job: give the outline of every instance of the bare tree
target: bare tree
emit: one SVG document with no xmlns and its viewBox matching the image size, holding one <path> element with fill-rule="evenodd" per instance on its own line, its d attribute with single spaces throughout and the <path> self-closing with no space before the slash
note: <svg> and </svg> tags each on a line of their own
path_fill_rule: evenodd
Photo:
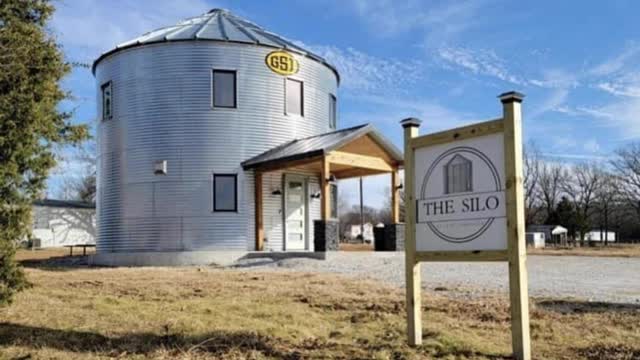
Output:
<svg viewBox="0 0 640 360">
<path fill-rule="evenodd" d="M 534 142 L 530 142 L 525 146 L 524 153 L 524 164 L 523 168 L 525 199 L 526 210 L 525 208 L 526 224 L 530 224 L 535 223 L 542 207 L 539 200 L 539 183 L 541 172 L 541 156 L 538 148 Z"/>
<path fill-rule="evenodd" d="M 599 239 L 604 241 L 604 245 L 607 246 L 609 241 L 610 218 L 618 211 L 620 207 L 616 205 L 620 202 L 619 183 L 618 178 L 612 174 L 603 172 L 601 184 L 596 193 L 596 197 L 599 213 L 600 228 L 604 231 L 604 239 Z"/>
<path fill-rule="evenodd" d="M 549 162 L 540 162 L 539 165 L 538 184 L 536 194 L 541 207 L 545 210 L 546 222 L 553 217 L 557 204 L 562 194 L 562 185 L 568 174 L 561 164 Z"/>
<path fill-rule="evenodd" d="M 385 187 L 384 191 L 386 195 L 384 200 L 383 206 L 380 210 L 380 214 L 379 216 L 383 221 L 385 223 L 391 223 L 392 202 L 390 193 L 391 193 L 390 187 Z M 399 193 L 399 222 L 404 224 L 405 218 L 404 193 L 403 188 L 398 191 Z"/>
<path fill-rule="evenodd" d="M 86 202 L 95 203 L 97 190 L 96 173 L 96 145 L 94 137 L 89 139 L 86 143 L 79 147 L 69 154 L 60 154 L 66 164 L 74 164 L 66 169 L 57 169 L 61 174 L 61 179 L 62 185 L 57 197 L 62 199 L 77 200 L 81 200 Z"/>
<path fill-rule="evenodd" d="M 640 217 L 640 142 L 635 142 L 617 150 L 615 153 L 615 158 L 610 162 L 619 181 L 619 190 L 622 197 L 630 207 L 634 209 L 639 219 Z"/>
<path fill-rule="evenodd" d="M 574 205 L 576 213 L 576 223 L 580 238 L 580 245 L 584 244 L 585 233 L 590 230 L 591 224 L 590 219 L 596 204 L 598 194 L 601 190 L 604 176 L 603 172 L 596 163 L 583 163 L 572 166 L 571 175 L 565 178 L 561 183 L 562 189 L 567 195 Z"/>
<path fill-rule="evenodd" d="M 347 230 L 348 222 L 350 219 L 350 215 L 349 215 L 351 208 L 349 201 L 344 192 L 338 190 L 338 204 L 337 209 L 338 207 L 339 227 L 339 235 L 341 240 Z"/>
</svg>

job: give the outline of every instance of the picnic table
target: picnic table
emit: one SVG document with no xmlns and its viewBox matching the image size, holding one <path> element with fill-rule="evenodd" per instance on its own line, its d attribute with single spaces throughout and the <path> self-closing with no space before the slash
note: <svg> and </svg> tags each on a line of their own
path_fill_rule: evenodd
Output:
<svg viewBox="0 0 640 360">
<path fill-rule="evenodd" d="M 70 255 L 68 256 L 73 256 L 73 248 L 76 247 L 81 247 L 83 250 L 83 256 L 86 256 L 86 248 L 90 247 L 91 248 L 95 248 L 96 245 L 94 244 L 75 244 L 71 245 L 65 245 L 66 248 L 67 246 L 70 250 Z"/>
</svg>

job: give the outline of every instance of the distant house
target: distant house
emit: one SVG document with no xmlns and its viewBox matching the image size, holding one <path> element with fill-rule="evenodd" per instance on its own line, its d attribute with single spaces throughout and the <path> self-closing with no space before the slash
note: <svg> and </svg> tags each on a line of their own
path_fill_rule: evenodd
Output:
<svg viewBox="0 0 640 360">
<path fill-rule="evenodd" d="M 560 225 L 529 225 L 526 230 L 527 233 L 544 233 L 544 238 L 545 244 L 563 245 L 561 246 L 567 245 L 568 230 Z"/>
<path fill-rule="evenodd" d="M 593 229 L 585 234 L 584 239 L 588 241 L 595 242 L 600 242 L 604 243 L 605 241 L 610 242 L 616 242 L 616 233 L 612 231 L 606 231 L 598 229 Z"/>
<path fill-rule="evenodd" d="M 95 205 L 88 203 L 77 201 L 69 201 L 61 200 L 46 199 L 33 202 L 33 223 L 32 236 L 33 246 L 37 248 L 58 247 L 67 245 L 88 244 L 95 244 L 96 240 Z"/>
<path fill-rule="evenodd" d="M 546 243 L 545 238 L 545 233 L 543 232 L 526 232 L 526 245 L 535 248 L 544 248 Z"/>
<path fill-rule="evenodd" d="M 360 237 L 361 233 L 361 227 L 359 223 L 355 225 L 350 225 L 347 229 L 346 238 L 350 240 L 354 240 Z M 365 223 L 363 227 L 364 229 L 364 234 L 362 237 L 365 242 L 372 242 L 374 238 L 373 228 L 373 224 L 369 223 Z"/>
</svg>

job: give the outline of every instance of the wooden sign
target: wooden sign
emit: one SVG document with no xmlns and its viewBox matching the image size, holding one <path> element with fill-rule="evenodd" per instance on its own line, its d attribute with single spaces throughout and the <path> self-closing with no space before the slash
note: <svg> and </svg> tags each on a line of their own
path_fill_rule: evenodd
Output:
<svg viewBox="0 0 640 360">
<path fill-rule="evenodd" d="M 422 344 L 421 308 L 421 285 L 420 262 L 425 261 L 508 261 L 512 323 L 512 342 L 515 359 L 530 359 L 529 319 L 524 218 L 524 206 L 522 162 L 521 109 L 523 95 L 516 92 L 509 92 L 499 96 L 503 106 L 503 118 L 418 137 L 419 120 L 411 118 L 401 121 L 405 131 L 405 166 L 406 216 L 405 237 L 408 328 L 409 344 Z"/>
<path fill-rule="evenodd" d="M 416 195 L 416 251 L 507 250 L 506 217 L 506 208 L 504 182 L 504 149 L 503 134 L 499 133 L 469 139 L 431 146 L 425 146 L 414 150 Z"/>
</svg>

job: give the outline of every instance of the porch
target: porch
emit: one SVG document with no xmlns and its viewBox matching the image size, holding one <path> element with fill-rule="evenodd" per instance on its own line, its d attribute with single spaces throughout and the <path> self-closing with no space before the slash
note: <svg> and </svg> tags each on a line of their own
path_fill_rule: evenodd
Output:
<svg viewBox="0 0 640 360">
<path fill-rule="evenodd" d="M 317 194 L 305 192 L 300 193 L 307 199 L 312 198 L 320 201 L 319 215 L 307 222 L 313 222 L 313 235 L 310 235 L 307 227 L 307 240 L 313 236 L 315 251 L 333 250 L 339 239 L 337 213 L 337 193 L 332 193 L 332 187 L 338 180 L 382 174 L 390 174 L 391 204 L 391 225 L 398 224 L 400 219 L 400 194 L 401 184 L 398 171 L 402 166 L 403 158 L 402 153 L 378 131 L 372 126 L 367 124 L 310 137 L 291 141 L 243 162 L 242 166 L 246 170 L 253 170 L 255 191 L 254 197 L 255 219 L 255 250 L 260 251 L 265 250 L 265 201 L 270 194 L 265 194 L 264 178 L 277 171 L 287 174 L 308 174 L 318 179 L 319 190 Z M 298 195 L 287 197 L 288 181 L 284 179 L 280 192 L 282 199 L 281 204 L 283 241 L 295 234 L 289 225 L 295 223 L 294 213 L 290 209 L 290 199 L 298 199 Z M 287 245 L 282 250 L 288 250 Z"/>
</svg>

